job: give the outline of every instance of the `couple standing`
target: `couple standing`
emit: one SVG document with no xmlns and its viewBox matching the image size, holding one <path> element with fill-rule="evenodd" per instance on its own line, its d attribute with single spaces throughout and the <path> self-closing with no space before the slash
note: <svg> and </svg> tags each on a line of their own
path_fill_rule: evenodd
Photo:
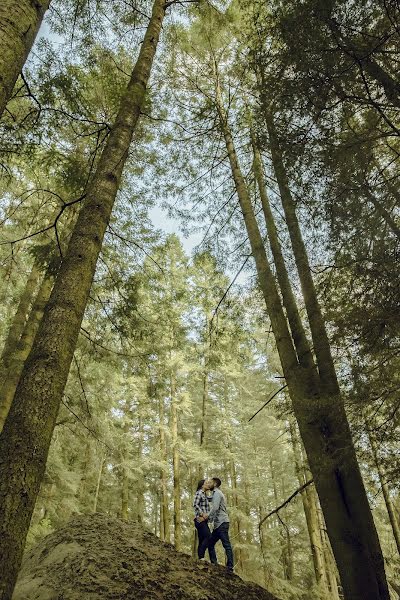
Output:
<svg viewBox="0 0 400 600">
<path fill-rule="evenodd" d="M 199 559 L 204 559 L 206 548 L 208 550 L 211 563 L 216 564 L 218 563 L 214 545 L 220 540 L 224 548 L 227 560 L 226 565 L 228 571 L 233 572 L 234 565 L 232 548 L 229 537 L 229 518 L 226 507 L 226 499 L 220 488 L 221 484 L 221 480 L 215 476 L 215 478 L 199 481 L 193 503 L 194 510 L 195 514 L 194 523 L 198 533 L 199 542 L 198 549 L 198 555 Z M 210 530 L 209 524 L 213 524 L 213 531 Z"/>
</svg>

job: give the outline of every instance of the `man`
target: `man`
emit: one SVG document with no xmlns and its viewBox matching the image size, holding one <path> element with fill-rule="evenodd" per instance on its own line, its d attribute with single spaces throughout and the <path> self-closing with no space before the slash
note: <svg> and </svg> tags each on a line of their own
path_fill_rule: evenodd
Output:
<svg viewBox="0 0 400 600">
<path fill-rule="evenodd" d="M 213 481 L 211 479 L 205 480 L 203 479 L 198 482 L 197 489 L 195 494 L 193 503 L 194 513 L 194 522 L 198 535 L 198 556 L 200 560 L 204 559 L 207 547 L 211 563 L 217 563 L 215 548 L 208 548 L 208 544 L 211 534 L 208 524 L 208 517 L 211 507 L 211 502 L 207 495 L 207 493 L 213 485 Z"/>
<path fill-rule="evenodd" d="M 221 484 L 221 480 L 217 477 L 213 477 L 211 481 L 212 482 L 210 488 L 213 492 L 211 507 L 211 510 L 208 516 L 208 521 L 214 525 L 208 544 L 210 555 L 210 559 L 212 563 L 217 564 L 217 561 L 215 553 L 215 545 L 219 540 L 221 541 L 225 551 L 227 560 L 226 565 L 228 571 L 233 572 L 234 565 L 233 552 L 229 537 L 229 517 L 227 511 L 225 497 L 220 488 Z"/>
</svg>

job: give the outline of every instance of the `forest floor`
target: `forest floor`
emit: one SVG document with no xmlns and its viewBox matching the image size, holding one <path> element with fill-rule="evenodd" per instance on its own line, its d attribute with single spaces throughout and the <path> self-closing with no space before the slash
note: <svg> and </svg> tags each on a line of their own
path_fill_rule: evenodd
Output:
<svg viewBox="0 0 400 600">
<path fill-rule="evenodd" d="M 126 522 L 97 513 L 92 515 L 81 515 L 74 518 L 63 528 L 47 536 L 25 555 L 13 600 L 98 600 L 102 599 L 123 600 L 277 600 L 269 592 L 255 584 L 244 581 L 236 575 L 228 573 L 222 565 L 215 566 L 203 561 L 198 561 L 185 554 L 176 551 L 172 545 L 160 541 L 157 537 L 134 522 Z"/>
</svg>

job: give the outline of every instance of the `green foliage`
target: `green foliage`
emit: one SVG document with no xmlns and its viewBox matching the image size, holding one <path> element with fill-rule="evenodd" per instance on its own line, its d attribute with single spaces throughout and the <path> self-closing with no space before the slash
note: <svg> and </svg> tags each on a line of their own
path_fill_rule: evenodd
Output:
<svg viewBox="0 0 400 600">
<path fill-rule="evenodd" d="M 240 0 L 229 3 L 195 3 L 177 9 L 165 29 L 163 45 L 113 216 L 99 260 L 27 544 L 31 545 L 66 521 L 75 512 L 99 511 L 141 521 L 161 536 L 162 473 L 166 474 L 169 521 L 173 534 L 173 403 L 177 409 L 183 550 L 190 553 L 193 545 L 192 496 L 199 476 L 220 475 L 228 500 L 237 572 L 265 586 L 283 600 L 318 598 L 306 521 L 300 495 L 258 529 L 261 518 L 285 500 L 299 486 L 289 428 L 291 411 L 282 392 L 252 420 L 248 421 L 282 385 L 281 368 L 255 278 L 216 112 L 215 91 L 218 82 L 256 211 L 260 208 L 251 172 L 250 125 L 260 141 L 271 202 L 293 287 L 303 308 L 284 222 L 276 199 L 279 193 L 271 166 L 264 111 L 274 109 L 278 135 L 326 319 L 362 469 L 390 575 L 399 576 L 398 557 L 366 431 L 371 428 L 379 443 L 379 459 L 386 474 L 393 503 L 399 509 L 399 291 L 399 275 L 398 110 L 368 67 L 371 58 L 396 81 L 399 50 L 394 8 L 390 2 L 287 2 Z M 5 338 L 32 262 L 56 272 L 62 251 L 118 109 L 118 103 L 140 43 L 149 8 L 148 2 L 88 2 L 56 3 L 51 18 L 52 34 L 41 40 L 1 124 L 0 338 Z M 165 235 L 153 227 L 148 211 L 156 205 L 168 211 L 185 232 L 203 235 L 201 243 L 189 257 L 178 234 Z"/>
</svg>

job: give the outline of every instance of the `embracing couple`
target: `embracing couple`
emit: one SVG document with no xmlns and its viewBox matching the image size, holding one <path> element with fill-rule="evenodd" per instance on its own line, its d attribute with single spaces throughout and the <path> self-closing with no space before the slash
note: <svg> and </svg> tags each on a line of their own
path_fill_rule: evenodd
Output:
<svg viewBox="0 0 400 600">
<path fill-rule="evenodd" d="M 232 548 L 229 537 L 229 518 L 226 507 L 226 499 L 220 488 L 222 482 L 218 477 L 199 481 L 193 503 L 194 510 L 195 514 L 194 523 L 198 533 L 199 544 L 198 545 L 198 555 L 199 559 L 204 559 L 206 549 L 208 549 L 209 556 L 211 563 L 216 564 L 218 563 L 215 550 L 216 543 L 220 540 L 224 548 L 226 555 L 226 566 L 228 571 L 233 572 L 234 565 Z M 210 524 L 212 527 L 212 532 L 210 529 Z"/>
</svg>

